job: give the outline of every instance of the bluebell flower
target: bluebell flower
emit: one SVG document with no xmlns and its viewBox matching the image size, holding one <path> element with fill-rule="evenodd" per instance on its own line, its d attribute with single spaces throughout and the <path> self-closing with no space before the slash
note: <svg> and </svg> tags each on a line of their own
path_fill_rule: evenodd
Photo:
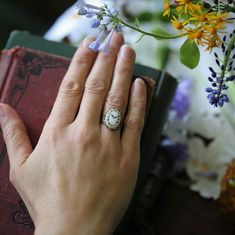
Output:
<svg viewBox="0 0 235 235">
<path fill-rule="evenodd" d="M 122 25 L 121 24 L 117 24 L 115 28 L 115 31 L 118 32 L 122 32 Z"/>
<path fill-rule="evenodd" d="M 114 28 L 109 34 L 104 43 L 100 46 L 99 50 L 105 52 L 107 54 L 109 52 L 110 44 L 111 40 L 112 40 L 115 30 Z"/>
<path fill-rule="evenodd" d="M 82 8 L 93 9 L 97 10 L 101 10 L 101 8 L 94 5 L 89 4 L 85 3 L 86 2 L 82 0 L 78 0 L 75 5 L 76 5 L 76 6 L 78 10 Z"/>
<path fill-rule="evenodd" d="M 187 115 L 189 111 L 191 99 L 190 101 L 190 94 L 192 86 L 192 80 L 190 79 L 183 79 L 179 84 L 175 95 L 170 109 L 176 114 L 176 118 L 180 119 L 184 119 Z"/>
<path fill-rule="evenodd" d="M 76 7 L 80 9 L 81 8 L 82 8 L 86 7 L 86 3 L 82 0 L 78 0 L 76 3 Z"/>
<path fill-rule="evenodd" d="M 109 8 L 109 11 L 112 16 L 118 16 L 119 15 L 119 11 L 117 9 L 113 8 Z"/>
<path fill-rule="evenodd" d="M 91 18 L 90 23 L 91 28 L 99 28 L 100 32 L 100 33 L 96 41 L 91 43 L 92 44 L 88 47 L 91 49 L 95 51 L 102 51 L 106 53 L 108 53 L 110 48 L 110 44 L 112 39 L 115 32 L 121 32 L 122 30 L 121 20 L 119 17 L 119 11 L 114 8 L 109 8 L 107 4 L 102 7 L 98 7 L 90 4 L 86 4 L 84 0 L 78 0 L 76 4 L 78 11 L 78 15 L 83 15 L 89 18 Z"/>
<path fill-rule="evenodd" d="M 93 19 L 90 21 L 90 24 L 91 28 L 98 28 L 100 25 L 100 20 L 97 18 Z"/>
<path fill-rule="evenodd" d="M 107 32 L 104 30 L 102 30 L 96 40 L 97 41 L 93 41 L 89 46 L 89 48 L 96 52 L 99 51 L 100 46 L 102 42 L 106 36 Z"/>
</svg>

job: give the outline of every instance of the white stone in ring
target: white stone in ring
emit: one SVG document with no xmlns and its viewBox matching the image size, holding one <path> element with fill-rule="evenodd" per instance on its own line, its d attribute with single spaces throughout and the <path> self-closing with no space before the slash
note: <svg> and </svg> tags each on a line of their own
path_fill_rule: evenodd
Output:
<svg viewBox="0 0 235 235">
<path fill-rule="evenodd" d="M 110 129 L 114 130 L 118 128 L 119 128 L 119 127 L 121 123 L 121 114 L 119 110 L 114 108 L 109 110 L 108 110 L 105 115 L 104 120 L 104 122 L 103 120 L 105 126 Z"/>
</svg>

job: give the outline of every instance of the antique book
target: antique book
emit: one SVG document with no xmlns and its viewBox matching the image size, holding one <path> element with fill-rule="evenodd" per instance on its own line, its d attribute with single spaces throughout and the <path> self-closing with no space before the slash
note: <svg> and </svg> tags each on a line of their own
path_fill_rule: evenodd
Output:
<svg viewBox="0 0 235 235">
<path fill-rule="evenodd" d="M 51 111 L 59 86 L 68 68 L 72 56 L 77 48 L 62 44 L 47 41 L 40 37 L 24 32 L 15 31 L 11 35 L 5 49 L 2 53 L 0 59 L 0 102 L 6 103 L 12 106 L 19 114 L 23 120 L 26 126 L 33 146 L 36 146 L 39 137 L 44 124 Z M 141 142 L 141 159 L 138 180 L 132 201 L 126 214 L 117 229 L 115 233 L 119 235 L 130 234 L 130 222 L 133 211 L 142 189 L 145 183 L 148 172 L 151 167 L 157 148 L 160 136 L 168 109 L 176 88 L 176 80 L 166 73 L 144 66 L 135 64 L 134 74 L 145 77 L 151 77 L 149 85 L 149 108 L 148 114 Z M 3 139 L 1 132 L 0 135 L 0 234 L 9 235 L 32 235 L 34 226 L 25 206 L 12 185 L 10 183 L 8 178 L 9 170 L 9 164 L 5 145 Z"/>
</svg>

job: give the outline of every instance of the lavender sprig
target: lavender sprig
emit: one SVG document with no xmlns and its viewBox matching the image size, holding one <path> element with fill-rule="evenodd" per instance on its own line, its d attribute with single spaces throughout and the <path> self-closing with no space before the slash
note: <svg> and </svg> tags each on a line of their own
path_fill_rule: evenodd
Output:
<svg viewBox="0 0 235 235">
<path fill-rule="evenodd" d="M 217 54 L 218 53 L 214 53 L 216 63 L 220 70 L 220 72 L 216 72 L 212 67 L 209 67 L 210 73 L 211 71 L 211 76 L 207 78 L 211 84 L 212 87 L 207 87 L 205 91 L 209 93 L 207 97 L 209 101 L 209 103 L 216 107 L 220 106 L 221 108 L 224 104 L 229 102 L 229 98 L 228 97 L 225 93 L 228 88 L 227 83 L 235 80 L 235 68 L 233 62 L 235 58 L 235 29 L 229 36 L 229 42 L 227 45 L 227 38 L 225 35 L 223 38 L 223 42 L 221 47 L 224 55 L 224 58 L 222 62 Z"/>
</svg>

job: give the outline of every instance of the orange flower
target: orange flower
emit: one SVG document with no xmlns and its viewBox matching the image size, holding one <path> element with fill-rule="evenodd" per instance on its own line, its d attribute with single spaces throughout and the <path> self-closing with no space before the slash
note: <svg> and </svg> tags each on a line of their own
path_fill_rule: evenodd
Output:
<svg viewBox="0 0 235 235">
<path fill-rule="evenodd" d="M 199 11 L 201 10 L 201 6 L 199 4 L 195 4 L 190 0 L 177 0 L 177 2 L 179 5 L 180 6 L 176 7 L 176 9 L 179 14 L 183 12 L 183 10 L 186 15 L 189 12 Z"/>
<path fill-rule="evenodd" d="M 190 21 L 195 21 L 195 23 L 196 25 L 204 23 L 207 23 L 210 18 L 214 15 L 215 15 L 215 12 L 213 12 L 209 13 L 200 11 L 201 12 L 193 12 L 192 11 L 191 16 L 194 16 L 190 18 Z"/>
<path fill-rule="evenodd" d="M 221 24 L 228 23 L 232 23 L 230 22 L 232 21 L 227 19 L 229 15 L 229 13 L 227 12 L 225 13 L 221 13 L 215 14 L 211 17 L 211 21 L 212 19 L 216 25 Z"/>
<path fill-rule="evenodd" d="M 171 8 L 170 7 L 170 3 L 166 0 L 165 1 L 165 2 L 164 6 L 165 10 L 163 14 L 163 16 L 167 15 L 168 17 L 170 14 Z"/>
<path fill-rule="evenodd" d="M 179 21 L 179 19 L 177 19 L 174 15 L 172 20 L 171 18 L 171 21 L 173 25 L 176 29 L 180 31 L 181 30 L 183 29 L 186 24 L 188 24 L 189 21 Z"/>
<path fill-rule="evenodd" d="M 207 32 L 208 38 L 211 38 L 209 39 L 213 38 L 214 40 L 218 40 L 221 44 L 221 40 L 218 34 L 218 33 L 222 31 L 219 30 L 225 29 L 225 28 L 224 24 L 220 23 L 222 24 L 217 24 L 203 25 L 204 31 Z"/>
<path fill-rule="evenodd" d="M 220 202 L 225 210 L 225 211 L 230 213 L 234 215 L 233 216 L 235 215 L 235 189 L 234 185 L 235 179 L 235 161 L 232 161 L 232 162 L 229 166 L 222 180 L 221 185 L 221 189 Z"/>
<path fill-rule="evenodd" d="M 217 40 L 211 39 L 210 38 L 207 42 L 208 47 L 205 49 L 211 53 L 214 48 L 218 46 L 217 44 Z"/>
<path fill-rule="evenodd" d="M 202 29 L 201 29 L 195 28 L 197 29 L 192 29 L 188 30 L 188 38 L 193 39 L 191 40 L 196 40 L 197 44 L 203 46 L 205 45 L 206 39 L 206 35 Z"/>
</svg>

